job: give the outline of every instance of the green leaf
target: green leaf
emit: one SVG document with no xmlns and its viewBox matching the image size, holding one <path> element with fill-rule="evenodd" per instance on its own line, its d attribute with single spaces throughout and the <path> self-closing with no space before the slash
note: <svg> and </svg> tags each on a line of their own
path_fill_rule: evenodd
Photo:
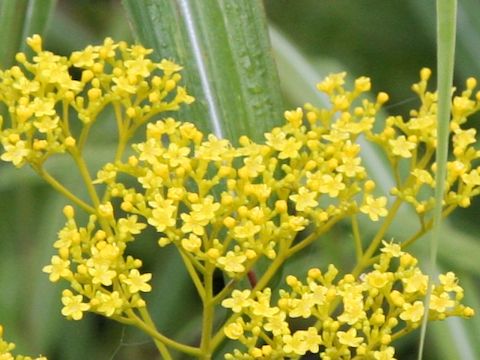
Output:
<svg viewBox="0 0 480 360">
<path fill-rule="evenodd" d="M 57 0 L 29 0 L 27 6 L 22 35 L 22 40 L 20 50 L 25 51 L 26 49 L 25 38 L 34 34 L 43 34 L 45 31 L 56 4 Z"/>
<path fill-rule="evenodd" d="M 0 66 L 3 68 L 10 66 L 13 62 L 15 53 L 18 51 L 23 33 L 23 28 L 24 24 L 23 21 L 29 0 L 4 0 L 1 2 L 0 15 L 0 35 Z"/>
<path fill-rule="evenodd" d="M 479 5 L 478 0 L 464 0 L 458 2 L 457 13 L 458 19 L 457 30 L 456 68 L 464 77 L 480 73 L 480 63 L 478 60 L 480 57 L 480 47 L 477 46 L 480 33 L 480 19 L 478 15 Z M 426 14 L 431 13 L 434 6 L 434 0 L 427 1 L 409 0 L 407 3 L 412 10 L 413 16 L 417 18 L 419 24 L 423 26 L 425 34 L 429 35 L 433 42 L 435 38 L 435 16 L 426 16 Z"/>
<path fill-rule="evenodd" d="M 241 135 L 246 135 L 256 140 L 263 139 L 263 133 L 281 121 L 281 111 L 283 107 L 278 78 L 271 54 L 262 5 L 260 1 L 240 0 L 207 0 L 202 2 L 189 0 L 154 0 L 147 2 L 141 2 L 134 0 L 122 0 L 137 38 L 145 45 L 154 49 L 158 58 L 170 58 L 187 68 L 183 73 L 185 83 L 189 92 L 196 97 L 196 102 L 181 113 L 184 119 L 197 122 L 203 130 L 212 132 L 219 137 L 227 138 L 234 141 Z"/>
<path fill-rule="evenodd" d="M 56 4 L 56 0 L 3 0 L 0 5 L 0 29 L 3 29 L 0 33 L 0 66 L 5 67 L 12 65 L 16 52 L 20 50 L 26 51 L 25 38 L 35 33 L 40 34 L 44 32 L 51 14 Z"/>
</svg>

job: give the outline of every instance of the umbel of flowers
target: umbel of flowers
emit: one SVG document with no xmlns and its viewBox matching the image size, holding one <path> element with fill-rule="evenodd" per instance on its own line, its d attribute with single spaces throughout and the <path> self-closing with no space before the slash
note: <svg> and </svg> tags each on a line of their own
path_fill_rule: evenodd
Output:
<svg viewBox="0 0 480 360">
<path fill-rule="evenodd" d="M 243 135 L 235 147 L 230 141 L 202 133 L 194 124 L 155 116 L 194 101 L 179 84 L 181 67 L 170 61 L 155 62 L 148 57 L 152 50 L 106 39 L 101 46 L 90 46 L 65 58 L 42 49 L 40 36 L 27 39 L 35 55 L 30 61 L 24 53 L 17 54 L 18 65 L 0 73 L 0 100 L 9 116 L 1 120 L 0 139 L 3 149 L 0 158 L 18 167 L 28 164 L 46 181 L 73 202 L 64 208 L 66 223 L 53 245 L 57 252 L 43 269 L 54 283 L 63 279 L 69 286 L 62 292 L 63 316 L 79 321 L 87 310 L 142 329 L 154 338 L 161 352 L 168 346 L 206 360 L 226 336 L 245 348 L 225 356 L 232 359 L 277 358 L 297 358 L 306 353 L 319 353 L 322 359 L 355 358 L 394 359 L 393 340 L 416 328 L 425 312 L 424 302 L 428 278 L 422 274 L 415 258 L 403 250 L 431 226 L 435 165 L 433 157 L 436 145 L 436 94 L 426 90 L 431 71 L 422 68 L 420 82 L 412 86 L 422 105 L 407 118 L 390 115 L 379 132 L 372 129 L 379 110 L 389 96 L 380 92 L 373 102 L 364 95 L 371 87 L 368 77 L 357 78 L 350 90 L 344 87 L 345 73 L 329 75 L 317 88 L 330 98 L 330 107 L 320 109 L 310 104 L 285 113 L 285 123 L 265 134 L 265 141 L 257 143 Z M 142 272 L 142 261 L 128 254 L 128 246 L 150 227 L 160 248 L 175 245 L 205 307 L 201 345 L 193 346 L 173 341 L 156 330 L 143 294 L 152 291 L 150 273 Z M 480 155 L 474 148 L 476 131 L 465 127 L 467 117 L 480 109 L 475 79 L 467 79 L 466 90 L 453 99 L 451 126 L 454 158 L 448 163 L 447 189 L 444 200 L 444 213 L 470 205 L 470 199 L 480 192 L 480 175 L 473 163 Z M 288 275 L 288 289 L 281 290 L 274 305 L 269 282 L 288 258 L 318 240 L 338 222 L 352 220 L 357 263 L 354 269 L 336 269 L 332 264 L 325 273 L 314 267 L 303 281 Z M 94 179 L 82 154 L 91 128 L 106 107 L 112 107 L 118 130 L 118 145 L 113 161 L 103 166 Z M 438 285 L 434 286 L 428 315 L 433 321 L 450 316 L 473 316 L 473 310 L 461 304 L 463 292 L 452 272 L 440 276 Z M 394 200 L 389 205 L 386 194 L 380 194 L 362 163 L 359 136 L 376 144 L 386 153 L 397 185 L 391 190 Z M 54 178 L 44 166 L 47 159 L 58 152 L 68 154 L 76 163 L 90 198 L 84 201 Z M 412 204 L 419 217 L 420 230 L 396 244 L 381 242 L 402 203 Z M 357 216 L 384 223 L 379 232 L 366 245 L 360 240 Z M 213 314 L 219 305 L 233 311 L 218 333 L 213 330 Z M 263 273 L 257 273 L 251 289 L 241 289 L 239 280 L 253 274 L 260 259 L 270 264 Z M 230 280 L 219 293 L 213 293 L 213 272 L 220 269 Z M 146 123 L 144 140 L 127 147 L 133 135 Z M 309 318 L 309 327 L 293 330 L 290 319 Z M 75 206 L 90 214 L 86 225 L 78 224 Z M 71 77 L 72 69 L 80 74 L 77 80 Z"/>
</svg>

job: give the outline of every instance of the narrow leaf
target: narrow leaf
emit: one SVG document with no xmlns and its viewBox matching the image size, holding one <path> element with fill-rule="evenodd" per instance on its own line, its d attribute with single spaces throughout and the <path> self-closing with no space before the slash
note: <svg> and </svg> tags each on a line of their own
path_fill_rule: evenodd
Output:
<svg viewBox="0 0 480 360">
<path fill-rule="evenodd" d="M 45 31 L 56 4 L 57 0 L 29 0 L 27 5 L 20 47 L 22 51 L 26 50 L 25 38 L 34 34 L 43 34 Z"/>
<path fill-rule="evenodd" d="M 263 139 L 263 133 L 281 121 L 281 112 L 283 105 L 275 66 L 271 54 L 264 13 L 261 2 L 244 0 L 208 0 L 201 2 L 189 0 L 155 0 L 147 2 L 140 2 L 133 0 L 123 0 L 122 2 L 139 41 L 155 50 L 158 58 L 170 58 L 185 67 L 183 83 L 187 84 L 187 89 L 197 100 L 193 105 L 183 110 L 182 116 L 186 120 L 198 122 L 203 130 L 213 132 L 219 137 L 225 137 L 233 141 L 242 135 L 247 135 L 256 140 Z"/>
<path fill-rule="evenodd" d="M 9 66 L 13 63 L 15 54 L 19 49 L 22 39 L 25 15 L 28 3 L 28 0 L 3 0 L 0 4 L 0 63 L 0 67 L 4 68 Z"/>
<path fill-rule="evenodd" d="M 441 227 L 446 173 L 446 168 L 448 157 L 449 128 L 451 104 L 451 91 L 453 79 L 455 45 L 456 27 L 456 0 L 437 0 L 437 73 L 438 95 L 437 128 L 436 168 L 435 181 L 435 206 L 433 212 L 433 226 L 430 244 L 430 250 L 429 283 L 431 284 L 435 272 Z M 424 343 L 428 320 L 428 311 L 426 311 L 422 323 L 418 359 L 421 360 L 423 356 Z M 430 284 L 428 288 L 425 303 L 425 308 L 429 309 L 431 290 Z"/>
</svg>

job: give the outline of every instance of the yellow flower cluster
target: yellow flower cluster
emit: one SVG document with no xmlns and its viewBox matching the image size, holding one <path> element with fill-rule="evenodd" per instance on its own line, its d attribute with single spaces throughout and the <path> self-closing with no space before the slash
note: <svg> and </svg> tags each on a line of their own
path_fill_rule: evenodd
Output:
<svg viewBox="0 0 480 360">
<path fill-rule="evenodd" d="M 165 337 L 156 332 L 141 294 L 150 292 L 152 274 L 141 272 L 142 261 L 129 255 L 128 246 L 146 231 L 154 232 L 160 248 L 173 243 L 179 251 L 206 309 L 205 329 L 211 328 L 215 305 L 230 308 L 234 313 L 223 329 L 226 336 L 244 343 L 248 350 L 226 356 L 235 359 L 299 357 L 308 352 L 320 353 L 323 359 L 365 357 L 381 360 L 394 359 L 393 340 L 418 326 L 425 311 L 422 301 L 427 291 L 427 277 L 421 273 L 416 260 L 398 245 L 385 243 L 380 255 L 374 258 L 384 234 L 377 236 L 364 254 L 358 230 L 354 231 L 359 266 L 374 263 L 373 269 L 359 277 L 348 274 L 336 282 L 337 270 L 331 265 L 326 273 L 311 268 L 304 283 L 292 276 L 286 278 L 291 289 L 281 291 L 277 305 L 271 306 L 271 290 L 266 286 L 286 260 L 315 241 L 341 220 L 359 215 L 376 222 L 385 217 L 385 229 L 403 201 L 412 204 L 422 219 L 434 206 L 433 196 L 425 188 L 434 188 L 436 132 L 436 94 L 426 91 L 430 71 L 424 68 L 414 89 L 422 104 L 406 121 L 400 116 L 387 117 L 383 130 L 376 132 L 372 128 L 381 106 L 388 100 L 388 95 L 380 92 L 373 102 L 363 95 L 372 87 L 367 77 L 356 78 L 352 90 L 344 88 L 345 73 L 329 75 L 317 88 L 330 98 L 330 108 L 317 108 L 310 104 L 285 113 L 285 123 L 265 134 L 265 143 L 256 143 L 243 135 L 235 146 L 227 140 L 204 134 L 192 124 L 168 118 L 150 120 L 161 112 L 173 110 L 194 100 L 178 85 L 180 66 L 166 60 L 157 63 L 149 59 L 150 50 L 107 39 L 99 46 L 90 46 L 65 58 L 43 50 L 40 37 L 34 36 L 27 41 L 36 54 L 30 62 L 23 53 L 17 54 L 18 65 L 0 73 L 0 102 L 6 106 L 10 121 L 0 118 L 1 159 L 18 167 L 29 164 L 50 184 L 91 215 L 85 226 L 78 226 L 73 206 L 64 207 L 66 222 L 53 246 L 58 251 L 44 269 L 53 283 L 65 279 L 71 286 L 62 292 L 63 316 L 79 321 L 87 310 L 145 330 L 163 344 Z M 454 159 L 449 162 L 445 212 L 470 204 L 470 198 L 480 193 L 480 170 L 472 164 L 480 155 L 474 148 L 476 130 L 463 128 L 467 117 L 480 109 L 480 93 L 472 99 L 475 80 L 467 79 L 467 89 L 453 99 L 451 127 Z M 91 126 L 107 106 L 111 106 L 117 123 L 119 142 L 114 161 L 102 167 L 93 181 L 82 153 Z M 396 199 L 389 212 L 386 194 L 378 194 L 362 163 L 359 136 L 384 148 L 397 182 L 391 193 Z M 440 276 L 440 284 L 433 288 L 429 312 L 430 319 L 442 319 L 447 316 L 473 316 L 473 310 L 460 304 L 464 293 L 453 272 Z M 48 174 L 42 166 L 51 154 L 69 152 L 78 167 L 90 197 L 90 203 L 83 201 Z M 260 275 L 254 290 L 234 289 L 263 257 L 267 270 Z M 232 279 L 219 294 L 213 294 L 212 277 L 216 268 Z M 145 139 L 132 146 L 133 153 L 125 159 L 125 148 L 140 126 L 147 122 Z M 168 341 L 179 349 L 195 355 L 200 349 Z M 294 330 L 291 319 L 303 318 L 308 326 Z"/>
<path fill-rule="evenodd" d="M 141 217 L 159 233 L 159 246 L 173 243 L 193 262 L 200 273 L 204 272 L 205 264 L 212 264 L 233 278 L 241 277 L 263 256 L 273 260 L 278 253 L 295 252 L 312 242 L 321 233 L 343 218 L 359 212 L 366 213 L 374 222 L 387 215 L 386 197 L 373 197 L 374 182 L 368 179 L 359 154 L 360 146 L 354 142 L 359 133 L 371 127 L 373 116 L 382 102 L 372 103 L 366 100 L 349 120 L 344 116 L 334 122 L 337 109 L 305 112 L 301 109 L 285 112 L 286 124 L 265 134 L 266 144 L 257 144 L 244 136 L 239 139 L 240 146 L 235 147 L 227 140 L 210 135 L 205 140 L 202 133 L 191 123 L 175 121 L 171 118 L 147 124 L 146 141 L 134 145 L 135 155 L 130 156 L 127 161 L 108 164 L 99 172 L 97 182 L 106 184 L 108 194 L 113 198 L 121 198 L 121 208 L 124 212 Z M 346 107 L 367 88 L 365 78 L 357 81 L 354 91 L 345 95 L 341 107 Z M 301 243 L 294 245 L 295 235 L 308 228 L 314 233 Z M 351 128 L 339 130 L 341 120 L 347 122 Z M 128 177 L 136 181 L 128 187 Z M 104 206 L 113 207 L 111 201 Z M 363 189 L 363 196 L 357 196 Z"/>
<path fill-rule="evenodd" d="M 116 233 L 108 234 L 98 226 L 97 217 L 92 215 L 86 227 L 78 227 L 74 219 L 74 210 L 70 205 L 63 210 L 67 220 L 66 226 L 59 233 L 58 240 L 53 244 L 58 251 L 58 255 L 54 255 L 51 260 L 51 264 L 44 267 L 43 271 L 49 274 L 50 281 L 55 282 L 61 279 L 67 280 L 75 293 L 67 289 L 63 291 L 62 296 L 63 309 L 62 314 L 68 318 L 78 320 L 82 318 L 84 312 L 90 311 L 121 320 L 124 315 L 135 308 L 145 307 L 145 301 L 141 298 L 141 293 L 151 291 L 151 287 L 148 283 L 152 275 L 148 273 L 141 274 L 138 269 L 143 265 L 141 260 L 125 255 L 126 243 L 132 240 L 132 235 L 139 233 L 146 225 L 136 222 L 136 216 L 114 220 L 110 215 L 110 220 L 115 223 Z"/>
<path fill-rule="evenodd" d="M 1 159 L 19 167 L 29 162 L 32 166 L 39 166 L 52 154 L 65 152 L 73 147 L 79 140 L 82 147 L 88 130 L 82 131 L 82 136 L 73 132 L 77 127 L 71 123 L 69 114 L 73 109 L 78 115 L 78 119 L 84 129 L 89 129 L 106 106 L 110 104 L 114 107 L 119 124 L 124 133 L 131 133 L 143 123 L 159 112 L 178 109 L 180 104 L 193 102 L 193 98 L 187 95 L 185 89 L 176 85 L 181 77 L 178 73 L 181 67 L 165 59 L 158 64 L 147 58 L 151 51 L 137 45 L 129 47 L 125 42 L 116 43 L 108 37 L 101 46 L 89 46 L 82 51 L 73 52 L 69 57 L 61 56 L 42 50 L 42 39 L 37 34 L 26 41 L 36 54 L 30 62 L 22 52 L 15 55 L 19 65 L 0 72 L 0 102 L 4 104 L 9 115 L 9 125 L 0 117 L 0 141 L 4 149 Z M 72 73 L 79 73 L 78 80 L 72 77 Z"/>
<path fill-rule="evenodd" d="M 405 119 L 401 116 L 391 116 L 386 119 L 384 130 L 377 134 L 369 133 L 367 139 L 380 145 L 388 156 L 395 172 L 398 186 L 391 191 L 394 195 L 413 205 L 418 213 L 422 214 L 432 209 L 434 205 L 433 189 L 435 185 L 434 179 L 436 165 L 431 161 L 435 153 L 437 141 L 436 128 L 437 94 L 427 91 L 428 81 L 431 75 L 431 71 L 425 67 L 420 73 L 420 82 L 413 85 L 412 90 L 420 96 L 421 104 L 418 110 L 412 110 L 409 119 Z M 470 198 L 479 194 L 480 176 L 478 167 L 474 167 L 472 163 L 480 157 L 480 152 L 473 147 L 476 142 L 476 130 L 472 128 L 462 128 L 468 117 L 480 109 L 480 92 L 473 93 L 477 83 L 473 77 L 466 80 L 466 88 L 460 95 L 453 98 L 450 128 L 452 135 L 453 158 L 447 164 L 448 174 L 446 185 L 445 205 L 454 207 L 458 206 L 465 207 L 470 206 Z M 409 177 L 400 180 L 399 167 L 400 162 L 405 159 L 409 159 Z M 422 199 L 417 195 L 423 191 Z"/>
<path fill-rule="evenodd" d="M 28 356 L 19 355 L 13 356 L 12 352 L 15 348 L 15 344 L 13 343 L 8 342 L 3 339 L 3 326 L 0 325 L 0 359 L 3 360 L 47 360 L 47 358 L 42 356 L 33 358 Z"/>
<path fill-rule="evenodd" d="M 338 271 L 332 264 L 324 274 L 317 268 L 309 269 L 305 284 L 293 276 L 288 276 L 286 281 L 291 290 L 280 290 L 279 298 L 273 306 L 270 288 L 255 292 L 248 290 L 234 290 L 229 298 L 223 300 L 222 305 L 239 315 L 223 329 L 227 337 L 241 342 L 248 350 L 244 353 L 237 349 L 225 359 L 276 359 L 293 358 L 310 353 L 319 354 L 322 359 L 345 359 L 360 358 L 382 360 L 394 359 L 394 349 L 391 342 L 419 326 L 425 311 L 423 302 L 427 291 L 428 277 L 421 272 L 414 257 L 403 251 L 398 244 L 384 242 L 378 262 L 371 270 L 356 278 L 350 273 L 335 281 Z M 463 297 L 463 291 L 452 271 L 439 276 L 440 284 L 433 287 L 429 311 L 429 320 L 440 320 L 450 316 L 472 317 L 474 310 L 459 303 Z M 295 319 L 304 319 L 295 325 Z"/>
</svg>

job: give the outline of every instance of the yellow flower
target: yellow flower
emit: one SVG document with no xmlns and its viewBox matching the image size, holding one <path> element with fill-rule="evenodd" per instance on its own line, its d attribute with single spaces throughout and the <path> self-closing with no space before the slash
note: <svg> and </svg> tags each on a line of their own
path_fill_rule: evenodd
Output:
<svg viewBox="0 0 480 360">
<path fill-rule="evenodd" d="M 64 306 L 61 311 L 63 315 L 74 320 L 80 320 L 83 316 L 83 312 L 90 310 L 90 305 L 82 302 L 84 297 L 81 295 L 75 295 L 69 290 L 64 290 L 62 294 L 62 302 Z"/>
<path fill-rule="evenodd" d="M 383 247 L 381 248 L 381 252 L 387 254 L 391 255 L 393 257 L 399 257 L 405 253 L 402 251 L 401 250 L 401 246 L 392 242 L 388 243 L 384 240 L 382 241 Z"/>
<path fill-rule="evenodd" d="M 5 151 L 0 158 L 4 161 L 8 162 L 12 162 L 15 167 L 21 167 L 24 163 L 26 159 L 29 155 L 31 150 L 27 146 L 27 142 L 20 140 L 13 144 L 3 144 Z"/>
<path fill-rule="evenodd" d="M 337 334 L 338 340 L 340 343 L 349 347 L 357 347 L 362 343 L 364 339 L 361 337 L 357 337 L 357 331 L 355 328 L 351 328 L 347 331 L 338 331 Z"/>
<path fill-rule="evenodd" d="M 206 225 L 206 221 L 202 217 L 198 218 L 195 213 L 187 214 L 184 213 L 180 215 L 183 222 L 181 229 L 182 232 L 187 233 L 193 232 L 195 234 L 201 236 L 205 233 L 205 229 L 204 226 Z"/>
<path fill-rule="evenodd" d="M 104 314 L 105 316 L 109 317 L 116 313 L 120 313 L 123 305 L 124 301 L 120 296 L 119 291 L 114 291 L 110 294 L 98 292 L 95 298 L 100 302 L 97 306 L 97 311 Z"/>
<path fill-rule="evenodd" d="M 248 239 L 252 238 L 261 230 L 261 226 L 259 225 L 255 225 L 252 221 L 248 220 L 242 225 L 235 226 L 233 230 L 235 238 L 240 239 Z"/>
<path fill-rule="evenodd" d="M 140 232 L 146 227 L 146 224 L 141 223 L 137 222 L 139 216 L 135 215 L 131 215 L 133 216 L 129 216 L 126 218 L 121 218 L 118 222 L 118 228 L 120 232 L 120 233 L 136 235 L 141 233 Z"/>
<path fill-rule="evenodd" d="M 416 143 L 407 140 L 405 136 L 401 134 L 398 138 L 389 140 L 389 144 L 391 147 L 392 153 L 399 156 L 404 158 L 408 158 L 412 157 L 412 152 L 410 152 L 416 148 Z"/>
<path fill-rule="evenodd" d="M 56 255 L 51 258 L 51 265 L 46 265 L 48 266 L 43 267 L 42 271 L 49 274 L 49 280 L 53 282 L 57 282 L 60 278 L 64 278 L 71 277 L 72 273 L 69 267 L 70 263 L 70 260 L 65 260 Z"/>
<path fill-rule="evenodd" d="M 192 253 L 198 252 L 202 244 L 202 242 L 201 238 L 200 238 L 194 234 L 190 233 L 188 238 L 185 238 L 181 240 L 181 244 L 184 249 Z"/>
<path fill-rule="evenodd" d="M 424 307 L 423 302 L 419 301 L 415 301 L 413 304 L 407 303 L 406 302 L 403 306 L 403 310 L 400 314 L 399 317 L 403 320 L 413 322 L 415 323 L 420 321 L 422 318 L 424 314 Z"/>
<path fill-rule="evenodd" d="M 289 137 L 289 138 L 283 141 L 278 145 L 278 149 L 276 150 L 280 151 L 279 155 L 278 156 L 279 159 L 297 158 L 299 155 L 299 151 L 303 144 L 294 137 Z"/>
<path fill-rule="evenodd" d="M 243 264 L 247 259 L 246 255 L 241 254 L 237 254 L 232 251 L 228 251 L 226 256 L 218 257 L 217 262 L 221 268 L 228 272 L 235 273 L 241 273 L 245 271 L 245 267 Z"/>
<path fill-rule="evenodd" d="M 216 161 L 220 161 L 225 155 L 229 153 L 230 148 L 230 144 L 228 140 L 219 139 L 211 133 L 208 137 L 208 141 L 204 142 L 197 150 L 195 154 L 196 157 L 206 160 Z"/>
<path fill-rule="evenodd" d="M 320 184 L 318 188 L 319 192 L 326 194 L 333 198 L 338 196 L 340 191 L 345 190 L 346 186 L 343 182 L 343 176 L 340 174 L 333 176 L 326 174 L 321 176 Z"/>
<path fill-rule="evenodd" d="M 318 353 L 319 349 L 319 345 L 323 344 L 322 343 L 322 338 L 318 331 L 315 327 L 310 327 L 305 331 L 303 331 L 304 338 L 306 349 L 312 353 Z"/>
<path fill-rule="evenodd" d="M 168 160 L 170 165 L 173 169 L 173 167 L 181 166 L 187 162 L 189 161 L 187 157 L 190 151 L 190 149 L 186 147 L 180 147 L 176 144 L 175 143 L 171 143 L 168 147 L 167 151 L 162 154 L 163 158 Z"/>
<path fill-rule="evenodd" d="M 132 293 L 136 293 L 140 291 L 143 292 L 151 292 L 151 287 L 148 283 L 152 277 L 152 274 L 148 273 L 142 274 L 136 269 L 131 269 L 127 278 L 123 278 L 122 282 L 129 286 L 129 291 Z"/>
<path fill-rule="evenodd" d="M 289 198 L 293 201 L 294 201 L 296 205 L 295 207 L 297 211 L 304 211 L 310 208 L 312 208 L 318 205 L 318 202 L 314 199 L 318 196 L 316 191 L 309 191 L 306 187 L 302 187 L 298 190 L 298 194 L 291 195 Z"/>
<path fill-rule="evenodd" d="M 213 196 L 209 195 L 202 199 L 201 203 L 191 205 L 194 212 L 196 220 L 207 223 L 212 220 L 215 216 L 215 212 L 219 211 L 221 204 L 214 202 Z"/>
<path fill-rule="evenodd" d="M 455 305 L 455 301 L 450 299 L 448 293 L 443 292 L 438 296 L 434 294 L 431 295 L 431 298 L 429 306 L 430 309 L 442 313 L 446 311 L 447 309 L 452 307 Z"/>
<path fill-rule="evenodd" d="M 175 226 L 176 220 L 174 216 L 177 208 L 173 205 L 173 201 L 169 199 L 162 199 L 156 198 L 155 201 L 150 201 L 149 205 L 155 208 L 151 211 L 151 215 L 147 219 L 148 223 L 153 226 L 156 227 L 157 231 L 162 232 L 166 230 L 167 228 Z"/>
<path fill-rule="evenodd" d="M 366 314 L 364 310 L 364 305 L 361 297 L 356 296 L 355 293 L 348 293 L 343 297 L 344 311 L 337 319 L 350 325 L 354 324 L 365 318 Z"/>
<path fill-rule="evenodd" d="M 241 291 L 236 289 L 231 293 L 231 297 L 226 299 L 222 301 L 221 305 L 226 308 L 230 308 L 235 313 L 241 312 L 243 308 L 250 306 L 251 302 L 250 295 L 251 295 L 251 291 L 247 289 Z"/>
<path fill-rule="evenodd" d="M 402 278 L 402 280 L 404 284 L 405 292 L 410 293 L 420 292 L 421 293 L 426 293 L 427 286 L 428 282 L 428 277 L 421 272 L 417 267 L 412 274 L 406 277 Z"/>
<path fill-rule="evenodd" d="M 392 347 L 390 346 L 380 351 L 375 351 L 373 355 L 375 360 L 395 360 L 394 356 L 395 352 L 395 349 Z"/>
<path fill-rule="evenodd" d="M 288 334 L 282 336 L 283 344 L 283 350 L 286 354 L 290 354 L 303 355 L 308 351 L 307 344 L 305 341 L 305 335 L 303 331 L 296 331 L 293 336 Z"/>
<path fill-rule="evenodd" d="M 272 315 L 268 317 L 267 318 L 267 322 L 263 325 L 264 329 L 271 332 L 274 336 L 278 336 L 290 334 L 289 324 L 285 321 L 286 317 L 286 313 L 284 312 L 279 312 L 277 313 Z"/>
<path fill-rule="evenodd" d="M 477 169 L 475 169 L 470 172 L 471 173 L 466 173 L 462 174 L 461 178 L 465 184 L 473 187 L 474 186 L 480 186 L 480 175 Z"/>
<path fill-rule="evenodd" d="M 108 286 L 112 285 L 112 281 L 116 276 L 117 275 L 116 271 L 110 269 L 108 265 L 104 264 L 96 264 L 95 266 L 88 269 L 89 273 L 92 277 L 92 283 L 95 284 L 101 284 L 107 286 Z"/>
<path fill-rule="evenodd" d="M 378 221 L 380 217 L 385 217 L 388 213 L 385 207 L 387 203 L 387 198 L 384 196 L 375 199 L 372 195 L 368 195 L 365 199 L 364 204 L 360 208 L 361 212 L 368 215 L 372 221 Z"/>
<path fill-rule="evenodd" d="M 173 73 L 178 72 L 183 69 L 182 68 L 182 67 L 171 61 L 164 59 L 163 59 L 158 66 L 161 70 L 163 70 L 166 75 L 169 75 Z"/>
<path fill-rule="evenodd" d="M 447 291 L 461 292 L 462 288 L 458 285 L 458 280 L 456 276 L 453 272 L 448 272 L 445 274 L 440 274 L 439 277 L 440 282 L 443 286 L 444 290 Z"/>
<path fill-rule="evenodd" d="M 244 332 L 243 328 L 243 324 L 237 322 L 233 322 L 224 327 L 224 332 L 227 337 L 233 340 L 237 340 L 242 336 Z"/>
<path fill-rule="evenodd" d="M 342 160 L 342 164 L 336 168 L 337 172 L 345 174 L 348 177 L 354 177 L 358 175 L 356 174 L 361 174 L 363 173 L 365 169 L 361 166 L 360 167 L 361 162 L 361 158 L 351 157 L 342 157 L 341 160 Z"/>
<path fill-rule="evenodd" d="M 148 139 L 146 142 L 140 143 L 133 146 L 134 149 L 140 154 L 138 158 L 142 161 L 146 161 L 152 164 L 156 164 L 158 160 L 157 160 L 165 151 L 162 146 L 160 146 L 158 141 L 154 139 Z"/>
<path fill-rule="evenodd" d="M 366 276 L 366 280 L 369 285 L 374 288 L 380 289 L 384 287 L 388 284 L 391 283 L 393 277 L 391 273 L 387 273 L 381 272 L 377 270 L 375 270 L 371 272 Z"/>
<path fill-rule="evenodd" d="M 314 309 L 315 301 L 314 297 L 310 294 L 304 294 L 301 299 L 292 299 L 290 306 L 291 308 L 289 312 L 289 316 L 293 318 L 300 317 L 306 318 L 310 317 Z"/>
</svg>

